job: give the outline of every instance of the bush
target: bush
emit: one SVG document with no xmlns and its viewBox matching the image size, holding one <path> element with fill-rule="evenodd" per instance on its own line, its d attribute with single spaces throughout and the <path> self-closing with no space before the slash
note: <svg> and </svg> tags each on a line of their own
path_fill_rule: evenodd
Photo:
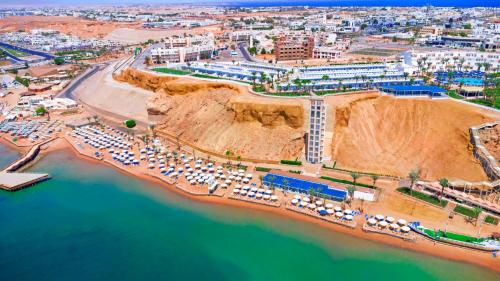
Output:
<svg viewBox="0 0 500 281">
<path fill-rule="evenodd" d="M 268 172 L 272 169 L 270 168 L 260 167 L 256 166 L 255 169 L 255 171 L 264 172 Z"/>
<path fill-rule="evenodd" d="M 352 181 L 335 178 L 330 177 L 326 176 L 322 176 L 319 178 L 327 180 L 334 182 L 345 184 L 349 184 L 352 185 L 355 183 Z M 357 186 L 369 188 L 377 188 L 373 186 L 361 183 L 356 183 L 355 185 Z"/>
<path fill-rule="evenodd" d="M 460 206 L 462 205 L 458 205 L 454 208 L 454 212 L 464 215 L 468 217 L 477 218 L 479 214 L 480 213 L 475 213 L 474 210 L 466 207 Z"/>
<path fill-rule="evenodd" d="M 411 194 L 410 192 L 410 188 L 406 187 L 401 187 L 396 190 L 398 191 L 413 197 L 424 201 L 434 205 L 444 207 L 447 205 L 448 201 L 444 200 L 441 201 L 437 198 L 427 194 L 416 191 L 414 190 Z"/>
<path fill-rule="evenodd" d="M 303 172 L 299 170 L 289 170 L 288 172 L 296 174 L 300 174 Z"/>
<path fill-rule="evenodd" d="M 65 62 L 64 58 L 60 57 L 56 57 L 55 59 L 54 57 L 54 63 L 57 65 L 61 65 Z"/>
<path fill-rule="evenodd" d="M 131 119 L 124 121 L 125 126 L 128 128 L 134 128 L 136 125 L 136 121 L 132 119 Z"/>
<path fill-rule="evenodd" d="M 490 224 L 497 225 L 498 225 L 498 219 L 492 216 L 488 215 L 485 219 L 485 222 Z"/>
<path fill-rule="evenodd" d="M 42 116 L 46 114 L 47 110 L 46 111 L 45 107 L 41 106 L 37 108 L 36 109 L 35 111 L 37 115 Z"/>
<path fill-rule="evenodd" d="M 293 160 L 281 160 L 280 163 L 283 164 L 288 165 L 301 166 L 302 164 L 302 162 L 301 161 Z"/>
<path fill-rule="evenodd" d="M 17 82 L 25 86 L 25 87 L 29 87 L 30 82 L 29 79 L 26 78 L 22 78 L 18 76 L 16 76 L 15 79 Z"/>
</svg>

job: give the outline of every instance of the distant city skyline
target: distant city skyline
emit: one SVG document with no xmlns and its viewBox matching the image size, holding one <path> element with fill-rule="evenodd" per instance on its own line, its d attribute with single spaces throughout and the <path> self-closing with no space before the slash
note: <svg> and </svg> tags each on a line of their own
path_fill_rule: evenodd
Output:
<svg viewBox="0 0 500 281">
<path fill-rule="evenodd" d="M 329 0 L 317 0 L 313 1 L 307 0 L 296 0 L 292 1 L 276 0 L 272 1 L 266 0 L 239 0 L 235 1 L 227 0 L 211 0 L 205 1 L 183 0 L 149 0 L 145 1 L 135 0 L 90 0 L 86 1 L 82 0 L 5 0 L 0 3 L 0 7 L 27 6 L 39 7 L 48 6 L 76 6 L 99 5 L 117 5 L 160 4 L 189 4 L 204 5 L 247 6 L 247 7 L 258 6 L 423 6 L 429 4 L 435 6 L 464 7 L 500 7 L 499 2 L 495 0 L 479 0 L 475 1 L 455 0 L 414 0 L 402 2 L 395 0 L 341 0 L 335 1 Z"/>
</svg>

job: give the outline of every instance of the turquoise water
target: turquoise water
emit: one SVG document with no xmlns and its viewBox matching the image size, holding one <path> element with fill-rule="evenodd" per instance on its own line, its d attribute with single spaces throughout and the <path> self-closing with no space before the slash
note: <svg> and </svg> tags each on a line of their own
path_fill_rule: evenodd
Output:
<svg viewBox="0 0 500 281">
<path fill-rule="evenodd" d="M 0 143 L 0 170 L 4 168 L 15 161 L 18 157 L 20 154 L 6 146 Z"/>
<path fill-rule="evenodd" d="M 304 223 L 266 213 L 190 201 L 159 186 L 125 176 L 108 167 L 81 161 L 68 152 L 57 152 L 46 157 L 34 167 L 34 171 L 49 172 L 54 178 L 36 186 L 13 193 L 0 191 L 0 280 L 198 280 L 373 280 L 499 280 L 500 275 L 475 266 L 447 261 L 354 238 Z"/>
<path fill-rule="evenodd" d="M 455 78 L 455 83 L 459 83 L 462 82 L 467 86 L 483 86 L 484 84 L 483 80 L 482 79 L 474 78 L 457 78 L 456 80 Z"/>
</svg>

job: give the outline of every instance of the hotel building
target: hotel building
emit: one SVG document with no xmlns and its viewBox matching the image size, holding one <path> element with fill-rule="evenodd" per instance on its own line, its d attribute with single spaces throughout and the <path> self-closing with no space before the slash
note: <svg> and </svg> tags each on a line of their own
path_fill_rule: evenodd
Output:
<svg viewBox="0 0 500 281">
<path fill-rule="evenodd" d="M 295 60 L 310 59 L 313 55 L 313 51 L 315 43 L 314 37 L 310 36 L 282 36 L 276 41 L 275 46 L 275 53 L 277 61 L 290 60 Z"/>
<path fill-rule="evenodd" d="M 310 110 L 310 123 L 309 132 L 307 137 L 306 158 L 308 162 L 315 164 L 321 163 L 323 160 L 323 141 L 325 129 L 326 112 L 323 99 L 319 98 L 314 98 L 310 99 L 310 103 L 311 101 Z"/>
</svg>

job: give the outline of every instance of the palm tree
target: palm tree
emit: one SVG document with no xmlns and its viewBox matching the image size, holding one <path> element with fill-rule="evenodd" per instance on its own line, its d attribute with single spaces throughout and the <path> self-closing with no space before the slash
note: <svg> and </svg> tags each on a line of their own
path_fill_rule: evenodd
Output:
<svg viewBox="0 0 500 281">
<path fill-rule="evenodd" d="M 420 173 L 419 169 L 415 169 L 409 172 L 410 183 L 411 181 L 410 188 L 410 195 L 412 195 L 413 187 L 415 182 L 419 179 Z"/>
<path fill-rule="evenodd" d="M 308 191 L 310 197 L 311 203 L 314 202 L 315 191 L 313 187 L 310 187 Z"/>
<path fill-rule="evenodd" d="M 379 176 L 375 174 L 370 175 L 371 179 L 372 177 L 373 183 L 373 187 L 375 187 L 376 182 L 379 178 Z"/>
<path fill-rule="evenodd" d="M 259 175 L 260 185 L 262 188 L 263 184 L 263 176 L 261 175 Z"/>
<path fill-rule="evenodd" d="M 282 183 L 282 186 L 283 190 L 288 190 L 289 186 L 289 181 L 286 179 L 284 179 Z"/>
<path fill-rule="evenodd" d="M 272 190 L 274 190 L 274 185 L 275 177 L 274 175 L 270 175 L 268 178 L 269 184 L 269 188 Z"/>
<path fill-rule="evenodd" d="M 252 72 L 252 75 L 253 87 L 257 86 L 256 85 L 256 78 L 257 80 L 256 73 L 254 72 Z"/>
<path fill-rule="evenodd" d="M 444 194 L 444 189 L 449 186 L 449 182 L 448 179 L 444 178 L 440 178 L 442 179 L 439 179 L 439 183 L 441 186 L 440 202 L 441 200 L 442 202 L 442 198 Z"/>
<path fill-rule="evenodd" d="M 267 80 L 267 76 L 266 73 L 262 72 L 260 74 L 260 83 L 262 87 L 263 85 L 263 83 Z"/>
<path fill-rule="evenodd" d="M 357 185 L 356 184 L 357 179 L 360 177 L 360 174 L 356 172 L 353 172 L 350 174 L 353 180 L 353 185 Z"/>
</svg>

